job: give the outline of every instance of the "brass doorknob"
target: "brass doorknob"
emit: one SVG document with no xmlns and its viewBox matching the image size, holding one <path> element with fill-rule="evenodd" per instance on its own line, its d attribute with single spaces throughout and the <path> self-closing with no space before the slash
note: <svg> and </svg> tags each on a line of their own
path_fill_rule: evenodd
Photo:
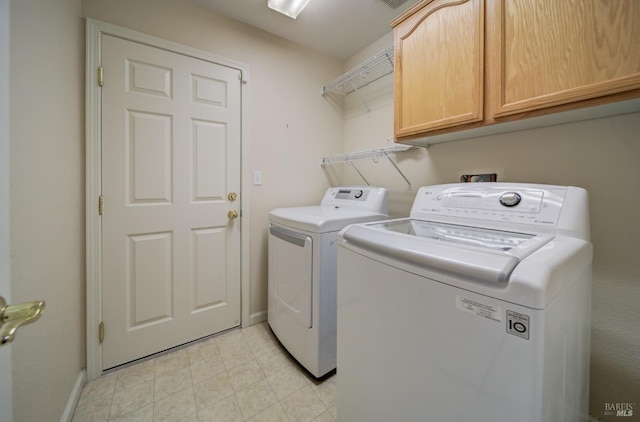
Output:
<svg viewBox="0 0 640 422">
<path fill-rule="evenodd" d="M 230 220 L 232 220 L 236 219 L 239 215 L 237 211 L 235 210 L 230 210 L 227 215 Z"/>
<path fill-rule="evenodd" d="M 232 202 L 236 200 L 237 198 L 237 193 L 233 192 L 230 192 L 228 195 L 228 200 Z"/>
<path fill-rule="evenodd" d="M 40 318 L 44 311 L 45 307 L 45 301 L 40 301 L 32 302 L 15 305 L 7 305 L 4 299 L 0 295 L 0 346 L 11 342 L 14 338 L 16 330 L 21 326 L 34 322 Z"/>
</svg>

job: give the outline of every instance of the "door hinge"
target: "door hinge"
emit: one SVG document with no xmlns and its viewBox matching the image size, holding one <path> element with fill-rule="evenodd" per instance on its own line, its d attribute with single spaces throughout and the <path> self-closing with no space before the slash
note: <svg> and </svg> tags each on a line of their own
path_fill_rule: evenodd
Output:
<svg viewBox="0 0 640 422">
<path fill-rule="evenodd" d="M 104 342 L 105 334 L 105 327 L 104 322 L 101 322 L 99 325 L 99 342 L 102 343 Z"/>
<path fill-rule="evenodd" d="M 102 195 L 100 195 L 98 201 L 98 209 L 99 215 L 101 215 L 103 214 L 104 206 L 104 200 Z"/>
<path fill-rule="evenodd" d="M 98 68 L 98 84 L 99 86 L 103 86 L 104 82 L 104 76 L 103 67 L 101 66 L 99 67 Z"/>
</svg>

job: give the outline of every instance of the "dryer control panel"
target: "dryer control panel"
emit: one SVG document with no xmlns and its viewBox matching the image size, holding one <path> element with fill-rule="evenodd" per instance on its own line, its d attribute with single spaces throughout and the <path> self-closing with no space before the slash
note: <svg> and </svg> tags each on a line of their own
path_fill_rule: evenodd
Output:
<svg viewBox="0 0 640 422">
<path fill-rule="evenodd" d="M 387 189 L 383 188 L 366 186 L 347 186 L 345 187 L 337 187 L 328 189 L 321 202 L 321 206 L 333 206 L 339 208 L 353 208 L 364 209 L 385 214 L 388 212 L 387 199 Z"/>
</svg>

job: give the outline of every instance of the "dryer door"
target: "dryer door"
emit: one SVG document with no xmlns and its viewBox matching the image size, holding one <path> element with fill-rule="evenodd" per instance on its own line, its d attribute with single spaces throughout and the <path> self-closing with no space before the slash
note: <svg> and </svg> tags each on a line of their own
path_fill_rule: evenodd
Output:
<svg viewBox="0 0 640 422">
<path fill-rule="evenodd" d="M 289 230 L 270 223 L 268 252 L 269 260 L 268 268 L 269 274 L 269 321 L 276 320 L 289 317 L 308 328 L 312 328 L 312 288 L 313 266 L 313 240 L 311 236 Z"/>
</svg>

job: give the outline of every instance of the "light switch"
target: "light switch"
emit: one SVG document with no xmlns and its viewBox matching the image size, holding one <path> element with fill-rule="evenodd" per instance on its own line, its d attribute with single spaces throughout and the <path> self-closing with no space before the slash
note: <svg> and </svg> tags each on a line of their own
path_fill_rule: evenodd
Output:
<svg viewBox="0 0 640 422">
<path fill-rule="evenodd" d="M 260 186 L 263 184 L 263 180 L 262 171 L 260 170 L 254 170 L 253 175 L 253 185 L 256 186 Z"/>
</svg>

